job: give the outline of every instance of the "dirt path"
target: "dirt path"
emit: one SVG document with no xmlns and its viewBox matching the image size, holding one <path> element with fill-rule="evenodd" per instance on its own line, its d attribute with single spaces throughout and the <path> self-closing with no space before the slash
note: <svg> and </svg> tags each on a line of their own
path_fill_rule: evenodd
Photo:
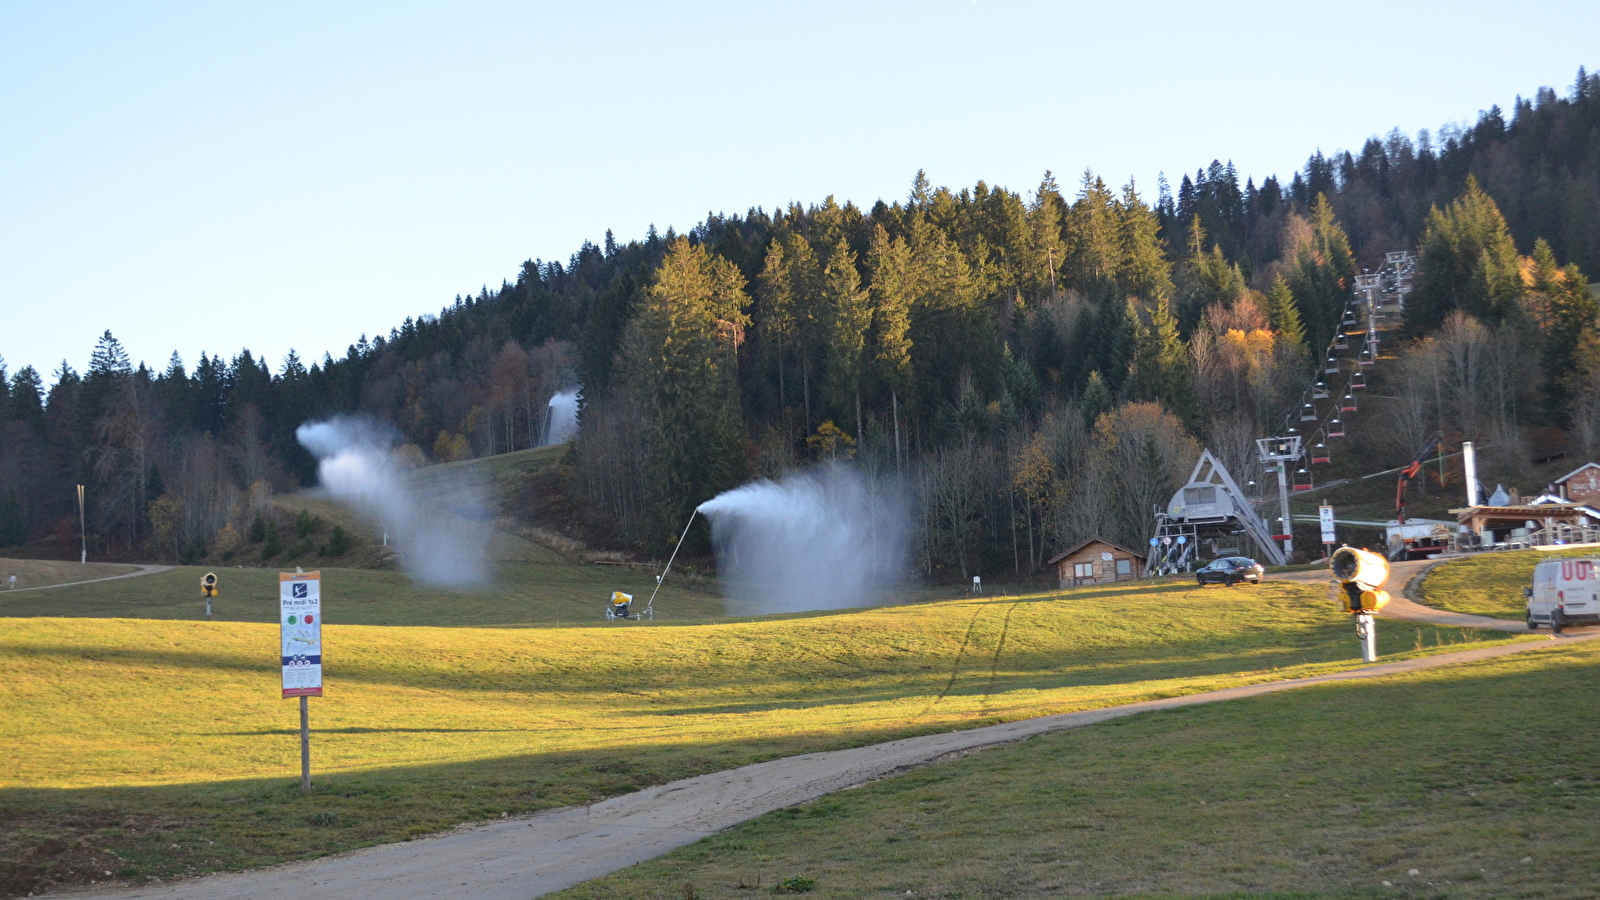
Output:
<svg viewBox="0 0 1600 900">
<path fill-rule="evenodd" d="M 135 565 L 136 571 L 106 577 L 49 585 L 8 590 L 0 589 L 0 598 L 16 593 L 64 588 L 162 573 L 173 570 L 175 566 L 165 565 Z"/>
<path fill-rule="evenodd" d="M 1600 637 L 1598 632 L 1373 665 L 1343 672 L 1046 717 L 855 748 L 790 757 L 666 784 L 585 807 L 573 807 L 461 828 L 443 835 L 243 873 L 200 877 L 133 889 L 112 887 L 50 896 L 132 900 L 242 900 L 311 895 L 322 900 L 361 900 L 372 897 L 432 898 L 469 896 L 486 900 L 524 900 L 566 888 L 670 851 L 760 815 L 957 754 L 1137 714 L 1250 697 L 1318 684 L 1394 675 L 1549 648 Z"/>
</svg>

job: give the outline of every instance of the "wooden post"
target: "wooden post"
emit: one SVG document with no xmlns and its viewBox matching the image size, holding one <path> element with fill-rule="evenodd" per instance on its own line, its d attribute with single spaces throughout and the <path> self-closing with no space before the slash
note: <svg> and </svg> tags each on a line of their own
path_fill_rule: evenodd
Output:
<svg viewBox="0 0 1600 900">
<path fill-rule="evenodd" d="M 308 793 L 311 789 L 308 700 L 307 696 L 303 695 L 299 697 L 300 703 L 300 730 L 302 763 L 301 782 L 301 790 Z"/>
</svg>

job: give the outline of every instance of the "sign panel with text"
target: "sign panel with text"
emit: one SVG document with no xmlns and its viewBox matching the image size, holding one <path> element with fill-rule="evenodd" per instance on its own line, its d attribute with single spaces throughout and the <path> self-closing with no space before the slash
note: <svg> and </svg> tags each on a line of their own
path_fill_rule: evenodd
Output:
<svg viewBox="0 0 1600 900">
<path fill-rule="evenodd" d="M 282 679 L 282 694 L 283 698 L 323 695 L 320 593 L 320 572 L 304 573 L 280 573 L 280 612 Z"/>
<path fill-rule="evenodd" d="M 1336 543 L 1336 534 L 1333 507 L 1324 505 L 1319 507 L 1319 517 L 1322 543 L 1329 544 Z"/>
</svg>

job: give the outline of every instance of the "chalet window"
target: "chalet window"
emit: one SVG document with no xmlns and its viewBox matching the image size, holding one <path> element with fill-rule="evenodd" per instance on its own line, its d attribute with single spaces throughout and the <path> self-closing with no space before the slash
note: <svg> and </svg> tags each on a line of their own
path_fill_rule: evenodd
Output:
<svg viewBox="0 0 1600 900">
<path fill-rule="evenodd" d="M 1076 563 L 1074 566 L 1074 576 L 1077 578 L 1094 578 L 1094 568 L 1093 563 Z"/>
<path fill-rule="evenodd" d="M 1216 489 L 1213 485 L 1205 487 L 1198 487 L 1184 488 L 1184 505 L 1195 505 L 1214 504 L 1216 500 Z"/>
<path fill-rule="evenodd" d="M 1132 573 L 1131 560 L 1126 558 L 1116 560 L 1116 573 L 1118 576 L 1131 575 Z"/>
</svg>

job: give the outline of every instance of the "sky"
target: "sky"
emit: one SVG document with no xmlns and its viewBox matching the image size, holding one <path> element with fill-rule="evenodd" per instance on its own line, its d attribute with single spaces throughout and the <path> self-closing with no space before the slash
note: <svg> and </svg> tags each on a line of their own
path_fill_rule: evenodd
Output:
<svg viewBox="0 0 1600 900">
<path fill-rule="evenodd" d="M 1479 111 L 1551 85 L 1565 96 L 1579 66 L 1600 67 L 1600 2 L 1407 2 L 1038 2 L 973 0 L 653 3 L 11 3 L 0 6 L 0 353 L 11 371 L 33 364 L 49 383 L 63 360 L 81 373 L 101 333 L 110 329 L 138 363 L 251 351 L 276 369 L 292 347 L 309 361 L 514 277 L 524 259 L 567 260 L 584 241 L 641 239 L 650 225 L 686 230 L 710 213 L 837 199 L 863 205 L 904 198 L 917 170 L 956 190 L 982 180 L 1028 194 L 1048 169 L 1072 192 L 1086 167 L 1119 185 L 1131 178 L 1153 200 L 1158 172 L 1175 182 L 1214 159 L 1233 160 L 1242 175 L 1290 177 L 1315 150 L 1357 149 L 1368 136 L 1475 121 Z"/>
</svg>

